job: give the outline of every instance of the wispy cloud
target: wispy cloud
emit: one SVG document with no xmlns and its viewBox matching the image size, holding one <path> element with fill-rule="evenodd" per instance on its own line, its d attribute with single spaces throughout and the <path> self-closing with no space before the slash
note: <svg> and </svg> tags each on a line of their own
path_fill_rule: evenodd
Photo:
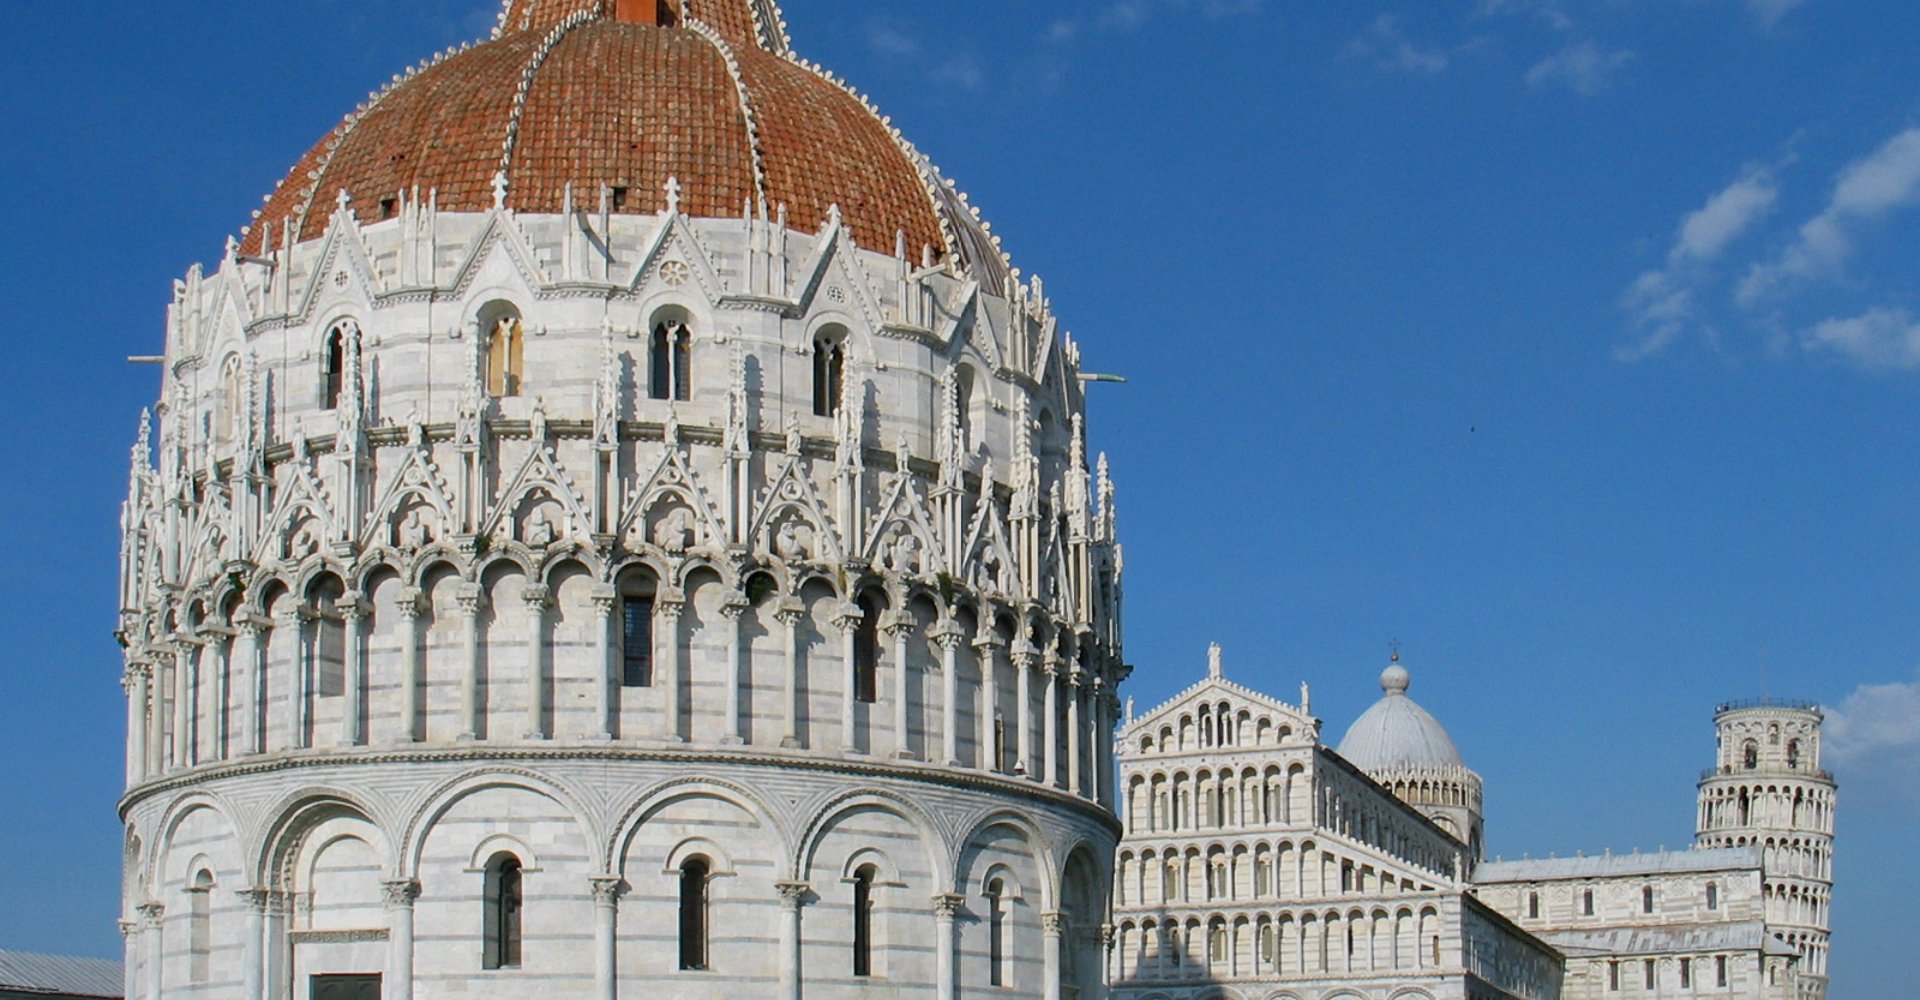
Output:
<svg viewBox="0 0 1920 1000">
<path fill-rule="evenodd" d="M 1348 43 L 1344 52 L 1349 56 L 1365 59 L 1383 69 L 1422 75 L 1432 75 L 1444 72 L 1450 64 L 1451 54 L 1446 48 L 1419 46 L 1408 39 L 1396 16 L 1383 14 L 1373 20 L 1363 32 Z"/>
<path fill-rule="evenodd" d="M 873 22 L 868 25 L 866 36 L 869 48 L 882 55 L 894 57 L 908 56 L 918 53 L 920 49 L 919 42 L 896 26 L 882 22 Z"/>
<path fill-rule="evenodd" d="M 1805 0 L 1746 0 L 1746 5 L 1764 26 L 1771 28 L 1794 9 L 1802 5 Z"/>
<path fill-rule="evenodd" d="M 1920 128 L 1910 128 L 1889 139 L 1873 153 L 1845 167 L 1824 210 L 1801 226 L 1796 239 L 1774 258 L 1754 265 L 1738 286 L 1737 299 L 1744 306 L 1754 306 L 1812 281 L 1837 275 L 1853 253 L 1855 231 L 1920 200 Z"/>
<path fill-rule="evenodd" d="M 1857 316 L 1825 320 L 1804 332 L 1801 338 L 1802 345 L 1808 352 L 1837 354 L 1857 366 L 1870 370 L 1887 371 L 1920 369 L 1920 323 L 1907 310 L 1898 308 L 1875 308 Z"/>
<path fill-rule="evenodd" d="M 1593 96 L 1605 89 L 1616 73 L 1632 61 L 1635 55 L 1629 50 L 1608 51 L 1591 42 L 1581 42 L 1562 49 L 1535 63 L 1526 73 L 1526 80 L 1531 86 L 1564 85 L 1584 96 Z"/>
<path fill-rule="evenodd" d="M 1557 31 L 1570 31 L 1576 26 L 1561 0 L 1479 0 L 1474 11 L 1481 17 L 1515 15 L 1528 16 Z"/>
<path fill-rule="evenodd" d="M 1629 315 L 1634 331 L 1634 342 L 1616 349 L 1615 356 L 1624 362 L 1641 360 L 1663 352 L 1686 331 L 1700 322 L 1699 293 L 1711 273 L 1710 266 L 1775 207 L 1779 190 L 1771 169 L 1755 166 L 1679 221 L 1663 267 L 1641 274 L 1621 296 L 1621 306 Z"/>
<path fill-rule="evenodd" d="M 1838 765 L 1867 768 L 1890 763 L 1920 770 L 1920 669 L 1915 669 L 1913 681 L 1860 685 L 1838 706 L 1827 709 L 1824 728 L 1826 756 Z"/>
</svg>

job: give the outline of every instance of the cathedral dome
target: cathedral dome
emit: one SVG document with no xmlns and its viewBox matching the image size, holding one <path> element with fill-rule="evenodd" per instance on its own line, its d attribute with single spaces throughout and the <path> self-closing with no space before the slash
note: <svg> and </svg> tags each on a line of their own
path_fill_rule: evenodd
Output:
<svg viewBox="0 0 1920 1000">
<path fill-rule="evenodd" d="M 988 263 L 992 281 L 1004 267 L 984 225 L 930 165 L 860 97 L 823 72 L 790 56 L 777 11 L 763 0 L 508 0 L 493 39 L 425 64 L 371 97 L 302 158 L 265 203 L 242 246 L 249 253 L 293 235 L 298 242 L 321 235 L 340 195 L 362 224 L 389 218 L 406 199 L 433 193 L 441 211 L 484 211 L 494 205 L 498 178 L 504 178 L 503 204 L 522 212 L 560 213 L 568 201 L 588 212 L 599 210 L 604 187 L 610 212 L 659 214 L 674 196 L 685 215 L 738 218 L 750 204 L 755 212 L 785 213 L 802 228 L 819 225 L 837 204 L 856 241 L 871 249 L 893 251 L 898 237 L 916 259 L 924 248 L 957 257 L 962 268 Z"/>
<path fill-rule="evenodd" d="M 1446 730 L 1433 716 L 1406 695 L 1411 677 L 1396 657 L 1380 678 L 1384 696 L 1354 721 L 1338 746 L 1338 753 L 1356 766 L 1370 772 L 1401 768 L 1445 765 L 1465 767 L 1462 757 Z"/>
</svg>

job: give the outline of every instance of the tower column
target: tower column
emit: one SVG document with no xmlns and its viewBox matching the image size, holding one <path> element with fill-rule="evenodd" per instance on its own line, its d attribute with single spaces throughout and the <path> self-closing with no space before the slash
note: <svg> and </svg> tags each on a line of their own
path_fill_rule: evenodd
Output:
<svg viewBox="0 0 1920 1000">
<path fill-rule="evenodd" d="M 272 895 L 270 890 L 254 888 L 238 891 L 244 905 L 243 919 L 241 970 L 243 1000 L 260 1000 L 264 997 L 266 916 Z"/>
<path fill-rule="evenodd" d="M 425 608 L 425 596 L 418 588 L 408 587 L 400 592 L 396 608 L 399 618 L 402 661 L 400 683 L 399 741 L 405 743 L 417 742 L 424 737 L 421 726 L 422 648 L 419 620 Z"/>
<path fill-rule="evenodd" d="M 356 591 L 347 591 L 340 599 L 339 607 L 343 617 L 344 718 L 339 743 L 343 746 L 353 746 L 363 742 L 362 721 L 365 716 L 365 701 L 363 633 L 367 610 L 362 594 Z"/>
<path fill-rule="evenodd" d="M 681 729 L 681 709 L 684 685 L 681 646 L 680 623 L 685 607 L 685 600 L 676 592 L 661 593 L 656 602 L 656 648 L 664 651 L 662 676 L 664 709 L 662 738 L 669 742 L 684 742 L 685 736 Z"/>
<path fill-rule="evenodd" d="M 147 901 L 138 907 L 141 921 L 144 950 L 147 996 L 151 1000 L 160 1000 L 164 995 L 164 955 L 163 922 L 165 907 L 157 901 Z"/>
<path fill-rule="evenodd" d="M 1081 706 L 1085 693 L 1086 673 L 1076 667 L 1069 672 L 1067 679 L 1069 687 L 1068 693 L 1066 730 L 1067 744 L 1066 752 L 1068 790 L 1078 795 L 1086 795 L 1082 758 L 1084 735 L 1082 728 L 1082 713 Z"/>
<path fill-rule="evenodd" d="M 1045 783 L 1050 786 L 1058 787 L 1063 777 L 1060 758 L 1058 729 L 1059 721 L 1059 688 L 1061 665 L 1057 654 L 1050 649 L 1043 654 L 1042 663 L 1045 676 L 1043 731 L 1043 751 L 1045 755 Z"/>
<path fill-rule="evenodd" d="M 384 900 L 388 923 L 387 971 L 383 1000 L 410 1000 L 413 996 L 414 962 L 415 903 L 420 893 L 420 884 L 413 879 L 383 881 Z"/>
<path fill-rule="evenodd" d="M 147 774 L 147 719 L 151 665 L 137 661 L 129 662 L 123 677 L 123 686 L 127 696 L 127 782 L 130 787 L 144 780 Z"/>
<path fill-rule="evenodd" d="M 982 633 L 973 643 L 982 678 L 981 705 L 978 721 L 979 744 L 978 765 L 981 769 L 996 772 L 1002 769 L 1003 764 L 998 743 L 996 727 L 998 698 L 997 667 L 1000 654 L 1006 644 L 991 632 L 991 617 L 981 623 Z"/>
<path fill-rule="evenodd" d="M 600 669 L 595 688 L 595 722 L 587 736 L 611 741 L 618 731 L 615 715 L 616 702 L 615 695 L 622 681 L 621 665 L 616 662 L 612 637 L 619 602 L 617 593 L 611 585 L 599 584 L 594 587 L 591 597 L 595 616 L 595 660 Z"/>
<path fill-rule="evenodd" d="M 957 667 L 958 652 L 965 635 L 952 620 L 941 620 L 932 632 L 932 636 L 941 648 L 943 681 L 942 696 L 942 728 L 944 763 L 951 768 L 959 765 L 959 740 L 958 709 L 959 691 Z"/>
<path fill-rule="evenodd" d="M 230 676 L 232 668 L 232 632 L 223 628 L 208 631 L 205 644 L 212 650 L 213 660 L 211 679 L 211 707 L 208 713 L 208 728 L 205 755 L 208 759 L 225 760 L 230 754 Z"/>
<path fill-rule="evenodd" d="M 725 744 L 743 744 L 748 734 L 744 731 L 741 708 L 744 634 L 743 617 L 750 606 L 744 594 L 736 593 L 727 594 L 720 607 L 720 614 L 728 621 L 728 669 L 725 688 L 726 722 L 721 742 Z"/>
<path fill-rule="evenodd" d="M 789 599 L 781 604 L 774 616 L 784 627 L 785 681 L 784 730 L 780 745 L 784 748 L 797 748 L 802 745 L 799 736 L 798 719 L 800 696 L 798 653 L 798 626 L 804 611 L 797 599 Z"/>
<path fill-rule="evenodd" d="M 122 989 L 125 1000 L 139 1000 L 139 984 L 137 980 L 137 966 L 139 955 L 139 925 L 137 921 L 127 920 L 119 920 L 118 926 L 123 938 L 123 966 Z"/>
<path fill-rule="evenodd" d="M 193 646 L 182 636 L 174 636 L 169 657 L 172 661 L 171 748 L 171 761 L 175 768 L 183 769 L 192 766 L 192 678 Z"/>
<path fill-rule="evenodd" d="M 1031 779 L 1037 777 L 1033 751 L 1032 733 L 1033 729 L 1031 680 L 1036 664 L 1036 653 L 1023 637 L 1015 640 L 1011 657 L 1016 673 L 1017 724 L 1017 753 L 1016 772 Z"/>
<path fill-rule="evenodd" d="M 779 997 L 783 1000 L 802 1000 L 799 973 L 801 965 L 801 933 L 802 907 L 811 888 L 807 883 L 782 881 L 775 884 L 781 898 L 782 917 L 779 930 Z"/>
<path fill-rule="evenodd" d="M 893 656 L 895 687 L 893 710 L 895 745 L 892 755 L 895 760 L 915 759 L 909 727 L 909 684 L 908 639 L 915 625 L 914 617 L 903 609 L 898 609 L 889 614 L 883 628 L 893 641 Z"/>
<path fill-rule="evenodd" d="M 308 686 L 308 655 L 304 615 L 296 608 L 290 607 L 275 615 L 275 631 L 286 651 L 287 665 L 287 702 L 282 722 L 285 729 L 286 745 L 290 750 L 304 746 L 304 733 L 302 709 Z"/>
<path fill-rule="evenodd" d="M 843 678 L 841 697 L 841 748 L 845 753 L 859 753 L 856 726 L 856 693 L 859 671 L 856 655 L 857 630 L 864 617 L 864 613 L 857 604 L 847 603 L 837 607 L 832 623 L 840 634 Z"/>
<path fill-rule="evenodd" d="M 551 646 L 549 632 L 550 617 L 548 613 L 553 603 L 550 589 L 544 585 L 531 585 L 523 591 L 522 598 L 526 611 L 528 631 L 526 713 L 522 736 L 525 740 L 543 740 L 547 738 L 546 717 L 547 657 Z"/>
<path fill-rule="evenodd" d="M 461 728 L 456 738 L 465 741 L 477 740 L 481 733 L 481 709 L 479 695 L 479 680 L 481 649 L 481 615 L 487 601 L 480 585 L 466 584 L 459 587 L 457 598 L 460 614 L 463 620 L 463 667 L 461 681 Z"/>
<path fill-rule="evenodd" d="M 242 673 L 238 732 L 234 735 L 244 755 L 264 752 L 266 726 L 265 709 L 267 638 L 271 622 L 249 614 L 236 623 L 238 631 L 236 656 Z"/>
<path fill-rule="evenodd" d="M 956 960 L 955 917 L 965 901 L 960 894 L 944 893 L 933 896 L 933 902 L 936 926 L 936 1000 L 954 1000 L 957 988 L 956 975 Z"/>
<path fill-rule="evenodd" d="M 1061 982 L 1062 976 L 1062 941 L 1064 922 L 1062 915 L 1057 912 L 1042 913 L 1043 933 L 1043 997 L 1047 1000 L 1062 1000 Z"/>
<path fill-rule="evenodd" d="M 594 942 L 595 1000 L 617 1000 L 618 993 L 617 972 L 617 926 L 618 900 L 626 885 L 618 875 L 603 875 L 590 878 L 595 908 Z"/>
</svg>

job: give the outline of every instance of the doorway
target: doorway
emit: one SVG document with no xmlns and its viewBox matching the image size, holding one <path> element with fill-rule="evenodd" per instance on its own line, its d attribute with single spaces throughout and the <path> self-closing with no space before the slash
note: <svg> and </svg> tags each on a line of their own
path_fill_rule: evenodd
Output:
<svg viewBox="0 0 1920 1000">
<path fill-rule="evenodd" d="M 311 988 L 310 1000 L 381 1000 L 382 984 L 382 975 L 337 975 L 315 975 L 310 977 Z"/>
</svg>

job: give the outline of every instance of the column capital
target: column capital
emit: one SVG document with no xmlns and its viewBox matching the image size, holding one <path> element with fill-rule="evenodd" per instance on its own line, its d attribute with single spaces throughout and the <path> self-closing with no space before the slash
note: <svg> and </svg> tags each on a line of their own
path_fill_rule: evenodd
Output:
<svg viewBox="0 0 1920 1000">
<path fill-rule="evenodd" d="M 1057 938 L 1063 934 L 1065 927 L 1065 916 L 1059 911 L 1049 911 L 1041 914 L 1044 935 L 1048 937 Z"/>
<path fill-rule="evenodd" d="M 408 586 L 400 590 L 396 599 L 396 610 L 403 618 L 416 619 L 430 607 L 426 594 L 420 587 Z"/>
<path fill-rule="evenodd" d="M 837 606 L 831 621 L 836 628 L 843 632 L 852 632 L 866 619 L 866 614 L 857 604 L 849 602 Z"/>
<path fill-rule="evenodd" d="M 595 875 L 588 879 L 596 904 L 610 906 L 616 903 L 620 896 L 624 894 L 627 888 L 625 880 L 617 874 Z"/>
<path fill-rule="evenodd" d="M 776 889 L 781 898 L 783 908 L 790 911 L 799 909 L 804 903 L 811 890 L 809 883 L 792 881 L 780 881 L 775 884 Z"/>
<path fill-rule="evenodd" d="M 476 584 L 468 583 L 459 586 L 456 592 L 456 597 L 461 615 L 468 618 L 477 618 L 487 602 L 483 588 Z"/>
<path fill-rule="evenodd" d="M 151 663 L 136 660 L 128 663 L 123 672 L 122 687 L 130 692 L 133 687 L 150 679 L 153 669 Z"/>
<path fill-rule="evenodd" d="M 965 633 L 953 619 L 944 618 L 935 624 L 929 635 L 943 650 L 952 650 L 957 649 L 965 638 Z"/>
<path fill-rule="evenodd" d="M 940 893 L 933 896 L 931 901 L 936 916 L 943 919 L 950 920 L 961 910 L 965 902 L 965 897 L 956 893 Z"/>
<path fill-rule="evenodd" d="M 364 594 L 356 590 L 348 590 L 342 594 L 336 603 L 336 608 L 347 620 L 358 620 L 366 618 L 371 609 L 365 600 Z"/>
<path fill-rule="evenodd" d="M 719 613 L 728 620 L 737 622 L 751 608 L 752 604 L 745 594 L 739 591 L 729 591 L 723 595 L 721 604 L 718 609 Z"/>
<path fill-rule="evenodd" d="M 534 584 L 523 589 L 521 599 L 530 611 L 543 611 L 552 606 L 553 602 L 552 590 L 544 584 Z"/>
<path fill-rule="evenodd" d="M 241 635 L 257 639 L 263 635 L 273 627 L 275 621 L 265 616 L 248 613 L 244 613 L 231 620 L 232 627 Z"/>
<path fill-rule="evenodd" d="M 248 909 L 256 913 L 266 913 L 269 908 L 275 894 L 271 889 L 254 887 L 236 890 L 235 894 L 240 898 Z"/>
<path fill-rule="evenodd" d="M 151 928 L 159 926 L 164 916 L 166 907 L 160 902 L 153 900 L 148 900 L 138 905 L 136 909 L 140 916 L 142 925 L 147 928 Z"/>
<path fill-rule="evenodd" d="M 612 617 L 620 598 L 616 588 L 608 584 L 595 584 L 591 590 L 590 598 L 597 612 L 603 617 Z"/>
<path fill-rule="evenodd" d="M 1008 643 L 991 630 L 980 632 L 972 641 L 971 645 L 982 653 L 990 655 L 995 651 L 1007 648 Z"/>
<path fill-rule="evenodd" d="M 123 937 L 130 937 L 139 932 L 140 926 L 138 921 L 121 919 L 116 923 Z"/>
<path fill-rule="evenodd" d="M 780 623 L 789 627 L 796 626 L 804 614 L 804 607 L 795 599 L 790 598 L 781 602 L 775 611 L 775 617 Z"/>
<path fill-rule="evenodd" d="M 892 638 L 898 638 L 916 628 L 917 622 L 913 615 L 903 610 L 896 609 L 882 616 L 880 627 Z"/>
<path fill-rule="evenodd" d="M 419 897 L 421 890 L 420 883 L 415 879 L 407 879 L 387 880 L 382 882 L 383 900 L 386 908 L 410 908 Z"/>
</svg>

